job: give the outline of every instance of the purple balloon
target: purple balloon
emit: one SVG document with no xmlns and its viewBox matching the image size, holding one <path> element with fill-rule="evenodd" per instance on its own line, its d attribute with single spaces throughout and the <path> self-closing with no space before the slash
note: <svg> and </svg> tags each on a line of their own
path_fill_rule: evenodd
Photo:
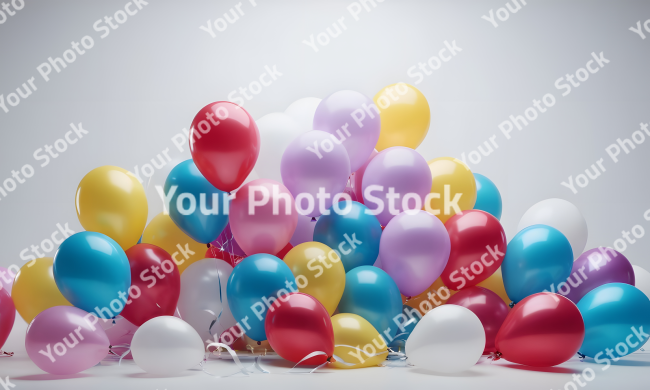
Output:
<svg viewBox="0 0 650 390">
<path fill-rule="evenodd" d="M 324 131 L 314 130 L 300 135 L 285 149 L 281 162 L 281 173 L 283 183 L 295 198 L 296 206 L 300 212 L 307 216 L 314 217 L 321 215 L 323 211 L 329 209 L 332 205 L 334 196 L 345 190 L 350 173 L 350 162 L 345 148 L 330 134 Z M 329 197 L 324 202 L 322 211 L 317 196 L 321 188 Z"/>
<path fill-rule="evenodd" d="M 294 247 L 302 243 L 309 242 L 313 241 L 313 234 L 315 226 L 317 221 L 315 220 L 312 221 L 312 217 L 300 215 L 298 217 L 298 223 L 293 235 L 290 240 L 290 244 Z"/>
<path fill-rule="evenodd" d="M 432 182 L 432 176 L 426 160 L 416 151 L 407 147 L 396 146 L 386 149 L 373 158 L 368 165 L 363 176 L 362 183 L 364 203 L 370 210 L 379 210 L 378 203 L 383 205 L 383 210 L 376 215 L 382 226 L 386 226 L 389 221 L 396 215 L 404 211 L 402 201 L 407 194 L 413 194 L 419 200 L 418 204 L 415 199 L 410 199 L 407 204 L 410 209 L 421 209 L 424 204 L 424 200 L 431 190 Z M 396 211 L 392 214 L 388 201 L 389 188 L 394 188 L 394 192 L 400 195 L 394 202 Z M 382 190 L 371 189 L 370 193 L 366 193 L 370 186 L 383 186 Z M 372 197 L 379 198 L 379 200 L 372 199 Z"/>
<path fill-rule="evenodd" d="M 602 285 L 610 283 L 625 283 L 635 286 L 635 277 L 633 267 L 627 258 L 619 252 L 611 248 L 600 247 L 583 252 L 574 262 L 571 274 L 567 280 L 557 286 L 551 286 L 551 288 L 555 287 L 556 291 L 551 291 L 563 295 L 575 303 L 578 303 L 582 297 L 592 290 Z"/>
<path fill-rule="evenodd" d="M 441 220 L 424 210 L 404 212 L 393 218 L 385 228 L 381 236 L 379 254 L 381 261 L 381 268 L 393 278 L 402 294 L 408 297 L 416 296 L 425 291 L 442 273 L 449 259 L 451 243 L 448 233 Z"/>
<path fill-rule="evenodd" d="M 245 257 L 247 256 L 241 248 L 235 239 L 233 235 L 230 226 L 229 222 L 224 229 L 218 237 L 210 244 L 235 256 Z"/>
<path fill-rule="evenodd" d="M 362 167 L 372 152 L 379 138 L 381 125 L 379 113 L 372 99 L 358 92 L 349 90 L 343 90 L 331 94 L 320 102 L 314 114 L 313 128 L 327 132 L 331 134 L 344 145 L 348 153 L 350 160 L 351 171 L 355 171 Z"/>
<path fill-rule="evenodd" d="M 28 356 L 38 367 L 49 373 L 57 375 L 69 375 L 78 373 L 96 365 L 106 356 L 109 350 L 109 340 L 105 332 L 100 324 L 102 320 L 97 318 L 78 308 L 69 306 L 56 306 L 47 309 L 36 316 L 30 324 L 27 330 L 25 345 Z"/>
</svg>

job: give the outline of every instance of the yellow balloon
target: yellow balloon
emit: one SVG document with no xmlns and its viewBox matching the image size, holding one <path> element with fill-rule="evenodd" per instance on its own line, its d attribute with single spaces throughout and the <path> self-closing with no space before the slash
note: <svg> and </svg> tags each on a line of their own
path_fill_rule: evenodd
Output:
<svg viewBox="0 0 650 390">
<path fill-rule="evenodd" d="M 351 366 L 346 365 L 340 362 L 334 362 L 333 366 L 337 368 L 358 368 L 376 366 L 383 362 L 387 356 L 387 346 L 384 340 L 379 333 L 369 322 L 359 315 L 348 313 L 343 313 L 333 316 L 331 319 L 334 332 L 334 339 L 335 343 L 334 354 L 345 362 L 355 364 Z"/>
<path fill-rule="evenodd" d="M 335 312 L 345 289 L 345 270 L 339 256 L 329 247 L 319 242 L 306 242 L 296 246 L 290 250 L 284 258 L 284 262 L 289 266 L 296 280 L 299 291 L 310 295 L 317 299 L 327 310 L 330 316 Z"/>
<path fill-rule="evenodd" d="M 137 243 L 146 225 L 147 219 L 148 207 L 145 190 L 134 175 L 130 174 L 124 169 L 114 166 L 102 166 L 91 171 L 81 180 L 76 193 L 76 208 L 79 221 L 85 230 L 102 233 L 114 239 L 125 251 Z"/>
<path fill-rule="evenodd" d="M 499 268 L 492 275 L 483 281 L 476 285 L 480 287 L 486 288 L 497 294 L 506 304 L 510 304 L 512 300 L 508 296 L 505 289 L 502 276 L 501 268 Z"/>
<path fill-rule="evenodd" d="M 12 289 L 12 298 L 18 312 L 25 321 L 29 323 L 41 312 L 51 307 L 58 306 L 73 306 L 66 299 L 59 290 L 55 282 L 53 274 L 53 258 L 40 258 L 23 265 L 17 274 Z"/>
<path fill-rule="evenodd" d="M 170 216 L 161 213 L 154 217 L 146 228 L 142 236 L 142 242 L 158 246 L 166 251 L 171 255 L 178 267 L 180 274 L 190 265 L 197 261 L 204 259 L 208 247 L 204 244 L 198 243 L 188 236 L 171 220 Z"/>
<path fill-rule="evenodd" d="M 417 296 L 409 298 L 402 295 L 403 304 L 410 306 L 410 307 L 418 310 L 422 316 L 433 309 L 446 303 L 447 301 L 455 292 L 447 288 L 440 277 L 426 290 Z"/>
<path fill-rule="evenodd" d="M 429 200 L 429 204 L 425 204 L 425 209 L 438 217 L 444 223 L 456 213 L 456 204 L 461 211 L 473 209 L 476 201 L 477 193 L 475 178 L 469 168 L 462 161 L 455 158 L 447 157 L 441 157 L 429 161 L 428 163 L 432 176 L 432 180 L 431 194 L 437 194 Z"/>
<path fill-rule="evenodd" d="M 416 88 L 406 83 L 398 83 L 387 86 L 377 93 L 373 99 L 380 111 L 381 127 L 380 135 L 375 148 L 379 151 L 395 146 L 403 146 L 415 149 L 420 145 L 426 136 L 430 125 L 430 109 L 426 97 Z"/>
</svg>

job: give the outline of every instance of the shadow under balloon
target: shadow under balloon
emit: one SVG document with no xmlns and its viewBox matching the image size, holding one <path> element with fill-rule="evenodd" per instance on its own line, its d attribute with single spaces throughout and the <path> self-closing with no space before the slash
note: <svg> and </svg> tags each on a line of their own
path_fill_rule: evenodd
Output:
<svg viewBox="0 0 650 390">
<path fill-rule="evenodd" d="M 125 375 L 125 377 L 132 378 L 146 378 L 150 379 L 157 378 L 166 378 L 185 377 L 192 376 L 196 374 L 192 372 L 190 372 L 195 370 L 193 370 L 180 373 L 176 373 L 168 375 L 162 375 L 150 374 L 145 372 L 133 373 Z"/>
<path fill-rule="evenodd" d="M 478 377 L 487 376 L 486 374 L 471 370 L 467 370 L 462 372 L 456 373 L 451 373 L 447 374 L 430 371 L 420 368 L 413 368 L 408 371 L 410 372 L 417 373 L 417 374 L 433 376 L 450 377 Z"/>
<path fill-rule="evenodd" d="M 582 372 L 582 370 L 575 369 L 564 367 L 536 367 L 517 364 L 500 364 L 497 366 L 526 371 L 541 372 L 547 373 L 570 374 L 578 374 Z"/>
<path fill-rule="evenodd" d="M 94 376 L 89 374 L 80 373 L 69 375 L 57 375 L 46 373 L 42 374 L 26 375 L 24 376 L 12 377 L 11 380 L 17 380 L 15 381 L 23 380 L 27 381 L 60 380 L 72 379 L 92 377 Z"/>
</svg>

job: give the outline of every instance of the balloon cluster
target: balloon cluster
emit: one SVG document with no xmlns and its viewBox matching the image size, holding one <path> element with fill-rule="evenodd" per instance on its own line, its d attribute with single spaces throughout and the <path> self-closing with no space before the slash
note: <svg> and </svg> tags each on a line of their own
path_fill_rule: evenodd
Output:
<svg viewBox="0 0 650 390">
<path fill-rule="evenodd" d="M 159 192 L 166 208 L 147 225 L 147 200 L 144 188 L 133 174 L 112 165 L 95 168 L 80 181 L 75 199 L 78 218 L 85 230 L 63 240 L 54 258 L 39 258 L 22 267 L 14 282 L 11 295 L 0 290 L 0 347 L 10 332 L 15 310 L 30 324 L 25 343 L 30 360 L 51 374 L 73 374 L 91 367 L 109 355 L 130 359 L 148 373 L 170 375 L 204 363 L 214 348 L 257 353 L 273 352 L 296 364 L 356 368 L 380 365 L 388 359 L 405 360 L 424 369 L 445 373 L 467 370 L 484 355 L 532 366 L 554 366 L 579 353 L 602 362 L 632 353 L 645 343 L 650 325 L 650 299 L 634 284 L 650 292 L 650 273 L 634 268 L 622 254 L 608 247 L 585 250 L 588 226 L 576 206 L 555 198 L 537 203 L 522 217 L 517 235 L 508 242 L 501 223 L 502 201 L 497 187 L 485 176 L 475 174 L 460 160 L 444 156 L 427 161 L 415 150 L 425 138 L 430 125 L 430 110 L 424 95 L 414 87 L 400 82 L 382 89 L 373 99 L 352 90 L 339 91 L 323 99 L 306 98 L 293 103 L 286 112 L 267 115 L 256 122 L 242 107 L 222 100 L 203 107 L 194 118 L 188 138 L 193 158 L 173 166 Z"/>
</svg>

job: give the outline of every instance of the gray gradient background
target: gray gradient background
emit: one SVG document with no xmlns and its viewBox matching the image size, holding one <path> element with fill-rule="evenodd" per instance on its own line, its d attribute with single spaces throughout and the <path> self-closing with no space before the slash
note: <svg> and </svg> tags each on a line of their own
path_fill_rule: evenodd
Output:
<svg viewBox="0 0 650 390">
<path fill-rule="evenodd" d="M 26 1 L 26 6 L 0 26 L 0 94 L 8 95 L 33 75 L 38 90 L 7 113 L 0 111 L 0 181 L 10 176 L 10 171 L 30 162 L 37 173 L 0 202 L 0 265 L 23 264 L 19 251 L 50 236 L 57 223 L 68 223 L 74 231 L 82 230 L 75 213 L 74 196 L 79 180 L 94 167 L 110 164 L 132 170 L 169 146 L 173 157 L 180 156 L 169 139 L 189 125 L 197 110 L 210 101 L 226 100 L 229 92 L 258 78 L 268 64 L 284 74 L 243 106 L 256 118 L 284 109 L 299 97 L 322 97 L 341 89 L 353 89 L 372 96 L 388 83 L 416 81 L 406 75 L 407 69 L 435 54 L 453 39 L 463 51 L 417 85 L 429 101 L 433 116 L 428 136 L 418 150 L 427 160 L 441 156 L 461 157 L 496 133 L 500 149 L 470 168 L 491 178 L 501 190 L 504 206 L 503 221 L 509 240 L 515 235 L 519 219 L 530 206 L 543 199 L 557 197 L 572 201 L 582 211 L 590 228 L 587 248 L 611 244 L 638 223 L 649 232 L 623 253 L 635 264 L 650 269 L 650 223 L 642 215 L 650 206 L 648 178 L 650 139 L 614 165 L 604 151 L 607 146 L 639 129 L 639 122 L 649 122 L 650 82 L 650 39 L 643 40 L 627 28 L 650 18 L 650 1 L 556 1 L 528 0 L 526 6 L 496 28 L 480 17 L 505 5 L 506 1 L 385 1 L 355 21 L 346 9 L 351 1 L 257 1 L 257 8 L 242 0 L 245 15 L 214 38 L 198 28 L 233 8 L 237 1 L 149 1 L 149 5 L 104 39 L 92 27 L 95 21 L 122 8 L 127 1 Z M 497 126 L 511 114 L 518 115 L 549 91 L 557 98 L 556 105 L 506 142 Z M 85 35 L 93 36 L 95 46 L 46 83 L 35 69 L 50 56 L 58 56 Z M 64 136 L 71 122 L 80 123 L 90 133 L 43 169 L 32 156 L 35 150 Z M 611 62 L 564 98 L 554 85 L 555 80 L 584 66 L 594 52 L 602 52 Z M 582 172 L 601 157 L 608 171 L 575 195 L 559 183 Z M 324 30 L 343 15 L 348 29 L 316 53 L 301 41 Z M 564 381 L 548 385 L 561 387 Z"/>
</svg>

